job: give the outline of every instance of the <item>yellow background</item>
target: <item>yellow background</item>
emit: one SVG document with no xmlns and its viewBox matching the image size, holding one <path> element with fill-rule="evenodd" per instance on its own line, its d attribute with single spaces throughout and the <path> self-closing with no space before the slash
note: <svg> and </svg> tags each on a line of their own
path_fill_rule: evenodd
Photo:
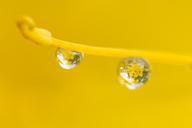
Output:
<svg viewBox="0 0 192 128">
<path fill-rule="evenodd" d="M 91 56 L 86 56 L 82 64 L 75 69 L 70 71 L 62 70 L 58 65 L 55 58 L 55 48 L 37 46 L 23 38 L 16 27 L 15 22 L 20 15 L 25 14 L 32 16 L 41 27 L 47 28 L 52 32 L 54 36 L 62 39 L 91 45 L 116 47 L 130 49 L 139 49 L 157 51 L 167 51 L 185 54 L 192 56 L 192 2 L 189 0 L 117 0 L 55 0 L 1 0 L 0 9 L 0 113 L 0 128 L 109 128 L 160 128 L 164 127 L 173 128 L 179 128 L 192 127 L 192 83 L 191 79 L 192 73 L 188 70 L 188 66 L 180 66 L 157 64 L 152 64 L 152 76 L 148 84 L 141 89 L 136 91 L 130 91 L 125 87 L 120 85 L 117 80 L 116 71 L 120 59 Z"/>
</svg>

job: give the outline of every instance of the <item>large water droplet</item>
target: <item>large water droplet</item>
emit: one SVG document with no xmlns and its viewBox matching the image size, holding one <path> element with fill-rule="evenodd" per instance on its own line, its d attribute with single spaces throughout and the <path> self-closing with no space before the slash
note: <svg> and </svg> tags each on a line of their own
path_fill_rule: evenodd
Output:
<svg viewBox="0 0 192 128">
<path fill-rule="evenodd" d="M 65 50 L 61 48 L 58 48 L 56 52 L 57 59 L 59 64 L 63 69 L 67 69 L 67 70 L 75 68 L 76 66 L 80 64 L 83 59 L 84 56 L 83 53 L 73 51 Z"/>
<path fill-rule="evenodd" d="M 141 87 L 149 80 L 151 72 L 150 65 L 149 66 L 148 62 L 141 58 L 135 57 L 132 57 L 124 59 L 120 62 L 118 69 L 118 76 L 119 82 L 127 87 L 131 90 L 133 90 L 137 89 Z"/>
</svg>

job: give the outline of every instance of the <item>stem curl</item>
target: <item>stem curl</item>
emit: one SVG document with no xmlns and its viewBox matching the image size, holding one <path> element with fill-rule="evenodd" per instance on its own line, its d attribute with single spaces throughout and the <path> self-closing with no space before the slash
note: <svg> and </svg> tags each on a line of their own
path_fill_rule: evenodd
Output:
<svg viewBox="0 0 192 128">
<path fill-rule="evenodd" d="M 56 47 L 59 47 L 64 49 L 69 50 L 80 52 L 82 52 L 89 55 L 103 56 L 110 57 L 117 57 L 121 58 L 132 57 L 132 56 L 137 57 L 141 57 L 145 58 L 151 62 L 158 63 L 170 64 L 179 65 L 192 64 L 192 57 L 190 56 L 182 55 L 169 52 L 156 52 L 140 50 L 123 49 L 117 48 L 110 48 L 102 47 L 92 46 L 65 41 L 52 37 L 52 33 L 47 30 L 42 28 L 37 27 L 33 20 L 30 17 L 24 16 L 18 20 L 17 25 L 21 32 L 25 38 L 34 42 L 38 44 L 44 45 L 48 45 Z"/>
</svg>

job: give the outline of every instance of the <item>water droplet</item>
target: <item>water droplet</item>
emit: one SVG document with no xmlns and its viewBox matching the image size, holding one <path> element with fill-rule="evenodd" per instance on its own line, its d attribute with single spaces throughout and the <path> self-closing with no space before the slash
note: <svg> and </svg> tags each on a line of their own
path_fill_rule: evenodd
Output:
<svg viewBox="0 0 192 128">
<path fill-rule="evenodd" d="M 123 59 L 120 63 L 118 69 L 118 76 L 119 82 L 127 87 L 131 90 L 133 90 L 137 89 L 141 87 L 149 80 L 151 72 L 150 66 L 147 61 L 141 58 L 135 57 L 131 57 L 129 58 Z"/>
<path fill-rule="evenodd" d="M 58 48 L 56 51 L 56 56 L 59 64 L 63 69 L 67 69 L 67 70 L 75 68 L 76 66 L 80 64 L 83 59 L 84 56 L 83 53 L 78 52 L 74 51 L 65 50 L 61 48 Z"/>
</svg>

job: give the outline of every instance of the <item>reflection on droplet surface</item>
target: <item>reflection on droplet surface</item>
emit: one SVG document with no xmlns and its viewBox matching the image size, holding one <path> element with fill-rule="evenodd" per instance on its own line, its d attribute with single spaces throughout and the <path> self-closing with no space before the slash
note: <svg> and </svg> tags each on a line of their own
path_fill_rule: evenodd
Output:
<svg viewBox="0 0 192 128">
<path fill-rule="evenodd" d="M 123 85 L 127 87 L 131 90 L 133 90 L 137 89 L 141 87 L 149 80 L 151 72 L 150 68 L 150 64 L 149 66 L 148 62 L 141 58 L 135 57 L 132 57 L 124 59 L 120 62 L 118 69 L 118 76 L 119 82 Z"/>
<path fill-rule="evenodd" d="M 61 48 L 59 48 L 56 50 L 56 54 L 57 60 L 59 64 L 63 69 L 67 69 L 67 70 L 75 68 L 76 66 L 80 64 L 83 59 L 83 55 L 84 57 L 83 53 L 73 51 L 65 50 Z"/>
</svg>

